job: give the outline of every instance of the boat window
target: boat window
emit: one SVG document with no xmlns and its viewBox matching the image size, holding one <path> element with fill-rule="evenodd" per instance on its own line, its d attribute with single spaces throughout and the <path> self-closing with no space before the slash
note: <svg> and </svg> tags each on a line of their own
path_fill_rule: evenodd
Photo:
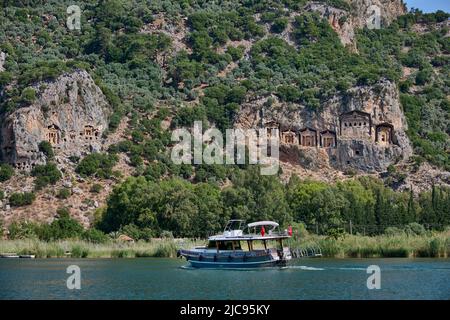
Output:
<svg viewBox="0 0 450 320">
<path fill-rule="evenodd" d="M 215 248 L 213 249 L 217 248 L 217 246 L 216 241 L 209 241 L 208 244 L 208 248 Z"/>
<path fill-rule="evenodd" d="M 242 230 L 245 225 L 245 221 L 243 220 L 230 220 L 225 228 L 225 231 Z"/>
<path fill-rule="evenodd" d="M 233 250 L 232 242 L 231 241 L 227 241 L 223 243 L 224 245 L 224 249 L 222 250 Z"/>
<path fill-rule="evenodd" d="M 242 250 L 241 247 L 240 241 L 219 241 L 219 250 L 233 250 L 233 243 L 234 245 L 234 249 L 237 250 Z M 216 245 L 216 241 L 210 241 L 208 244 L 208 248 L 217 248 Z"/>
</svg>

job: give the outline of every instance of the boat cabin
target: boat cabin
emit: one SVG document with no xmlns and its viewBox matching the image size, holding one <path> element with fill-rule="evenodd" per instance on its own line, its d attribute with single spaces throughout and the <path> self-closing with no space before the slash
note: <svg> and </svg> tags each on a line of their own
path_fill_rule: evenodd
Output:
<svg viewBox="0 0 450 320">
<path fill-rule="evenodd" d="M 207 248 L 210 249 L 217 249 L 218 251 L 223 250 L 234 251 L 238 250 L 242 250 L 240 241 L 209 241 L 208 244 Z"/>
<path fill-rule="evenodd" d="M 223 234 L 210 237 L 207 246 L 208 249 L 215 249 L 219 252 L 224 250 L 229 251 L 243 251 L 241 242 L 247 243 L 248 251 L 254 251 L 256 247 L 254 241 L 262 243 L 261 249 L 267 250 L 267 245 L 269 241 L 276 241 L 281 249 L 283 246 L 282 240 L 290 237 L 286 232 L 280 232 L 278 223 L 270 221 L 262 221 L 248 224 L 245 229 L 245 220 L 230 220 L 225 229 Z"/>
</svg>

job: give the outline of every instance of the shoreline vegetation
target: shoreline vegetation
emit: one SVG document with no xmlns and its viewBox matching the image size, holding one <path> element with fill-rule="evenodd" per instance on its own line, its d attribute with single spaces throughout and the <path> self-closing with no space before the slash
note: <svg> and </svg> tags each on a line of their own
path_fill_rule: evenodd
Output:
<svg viewBox="0 0 450 320">
<path fill-rule="evenodd" d="M 320 248 L 324 257 L 329 258 L 386 258 L 390 257 L 417 258 L 425 257 L 438 258 L 450 258 L 450 231 L 439 233 L 435 232 L 425 235 L 388 235 L 370 236 L 350 235 L 337 239 L 324 236 L 310 235 L 300 239 L 291 239 L 285 243 L 292 248 Z M 20 240 L 0 240 L 0 253 L 15 253 L 21 255 L 34 255 L 38 258 L 129 258 L 152 257 L 175 258 L 177 249 L 184 247 L 191 247 L 205 244 L 205 240 L 183 239 L 153 239 L 149 241 L 140 241 L 133 243 L 125 243 L 114 241 L 100 244 L 79 240 L 44 241 L 35 239 L 24 239 Z"/>
<path fill-rule="evenodd" d="M 111 241 L 104 243 L 97 243 L 81 240 L 61 240 L 48 242 L 36 239 L 22 239 L 18 240 L 0 240 L 0 254 L 5 253 L 15 253 L 19 255 L 34 255 L 38 258 L 128 258 L 151 257 L 159 257 L 172 258 L 176 257 L 177 248 L 184 245 L 191 246 L 199 245 L 194 240 L 180 239 L 155 239 L 148 241 L 140 241 L 133 243 L 127 243 L 115 241 Z"/>
</svg>

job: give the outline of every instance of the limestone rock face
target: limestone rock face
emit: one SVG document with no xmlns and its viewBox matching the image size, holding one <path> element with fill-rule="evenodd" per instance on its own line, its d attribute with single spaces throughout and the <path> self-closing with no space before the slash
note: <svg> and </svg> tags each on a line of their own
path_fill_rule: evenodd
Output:
<svg viewBox="0 0 450 320">
<path fill-rule="evenodd" d="M 353 47 L 355 34 L 354 30 L 354 26 L 351 19 L 349 12 L 345 10 L 332 7 L 322 2 L 313 2 L 308 4 L 305 9 L 309 11 L 317 12 L 323 18 L 327 19 L 334 31 L 338 34 L 342 44 L 345 46 Z"/>
<path fill-rule="evenodd" d="M 334 30 L 339 36 L 343 45 L 347 46 L 356 51 L 355 34 L 355 29 L 364 28 L 374 21 L 374 16 L 378 14 L 381 27 L 389 25 L 393 21 L 399 16 L 407 13 L 407 9 L 402 0 L 347 0 L 351 8 L 351 13 L 346 10 L 333 7 L 322 2 L 312 2 L 307 4 L 305 8 L 308 11 L 313 11 L 318 13 L 323 18 L 327 19 Z"/>
<path fill-rule="evenodd" d="M 52 146 L 56 156 L 80 156 L 93 150 L 98 151 L 102 149 L 102 134 L 107 127 L 109 111 L 108 104 L 104 95 L 87 72 L 83 70 L 78 70 L 72 73 L 63 74 L 54 81 L 50 82 L 39 83 L 34 87 L 37 93 L 36 101 L 29 106 L 17 110 L 5 116 L 1 121 L 0 140 L 1 159 L 14 165 L 21 170 L 30 170 L 34 165 L 45 163 L 46 159 L 43 153 L 39 151 L 39 142 L 48 141 Z"/>
<path fill-rule="evenodd" d="M 406 133 L 407 123 L 400 104 L 398 91 L 394 83 L 384 80 L 373 86 L 361 86 L 352 88 L 344 95 L 336 95 L 329 100 L 318 110 L 312 110 L 296 103 L 281 103 L 276 96 L 262 97 L 251 99 L 243 104 L 235 120 L 235 126 L 239 128 L 278 127 L 280 134 L 280 145 L 294 145 L 300 151 L 296 153 L 290 150 L 288 155 L 280 155 L 281 159 L 287 158 L 291 162 L 301 165 L 305 165 L 304 157 L 311 159 L 309 166 L 322 163 L 324 158 L 323 154 L 328 154 L 329 165 L 340 170 L 355 169 L 367 172 L 382 172 L 390 165 L 409 158 L 412 153 L 412 148 Z M 292 132 L 296 135 L 295 139 L 288 140 L 284 138 L 288 132 Z M 286 149 L 282 147 L 279 152 L 283 153 Z M 321 152 L 310 151 L 318 148 Z"/>
<path fill-rule="evenodd" d="M 369 18 L 373 15 L 373 11 L 374 5 L 380 9 L 381 26 L 387 26 L 399 16 L 407 13 L 407 9 L 405 5 L 402 0 L 348 0 L 352 9 L 354 13 L 352 19 L 356 27 L 361 28 L 365 26 L 368 18 Z"/>
</svg>

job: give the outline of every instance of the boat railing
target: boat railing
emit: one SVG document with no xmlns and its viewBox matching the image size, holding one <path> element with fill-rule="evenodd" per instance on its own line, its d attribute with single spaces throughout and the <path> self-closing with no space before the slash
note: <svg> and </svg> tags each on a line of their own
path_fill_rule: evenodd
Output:
<svg viewBox="0 0 450 320">
<path fill-rule="evenodd" d="M 278 236 L 282 237 L 290 235 L 286 232 L 288 231 L 270 231 L 265 234 L 267 236 L 279 237 Z M 250 232 L 250 230 L 247 234 L 246 232 L 245 235 L 252 236 L 260 236 L 261 234 L 257 232 Z"/>
</svg>

